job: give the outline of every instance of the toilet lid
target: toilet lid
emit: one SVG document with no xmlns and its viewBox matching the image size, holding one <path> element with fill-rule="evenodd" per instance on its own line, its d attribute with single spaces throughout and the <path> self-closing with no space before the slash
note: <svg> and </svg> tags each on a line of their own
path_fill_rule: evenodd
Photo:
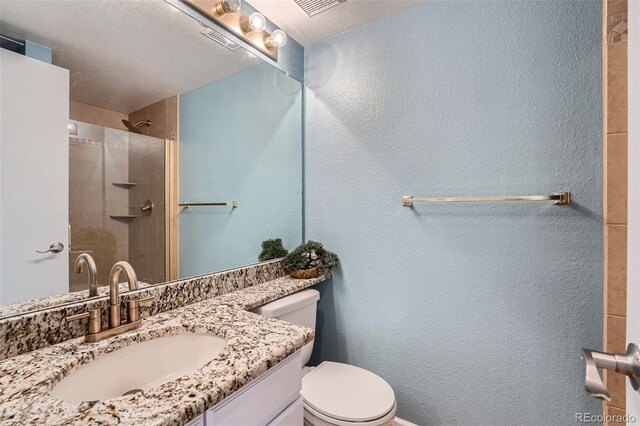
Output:
<svg viewBox="0 0 640 426">
<path fill-rule="evenodd" d="M 361 368 L 345 364 L 325 361 L 303 377 L 301 394 L 306 404 L 324 415 L 341 420 L 359 422 L 377 419 L 383 416 L 393 409 L 395 402 L 395 395 L 389 384 L 377 375 Z"/>
</svg>

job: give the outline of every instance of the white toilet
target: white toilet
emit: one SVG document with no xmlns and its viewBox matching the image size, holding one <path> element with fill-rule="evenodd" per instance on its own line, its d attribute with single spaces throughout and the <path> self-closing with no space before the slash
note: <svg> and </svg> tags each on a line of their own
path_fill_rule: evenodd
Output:
<svg viewBox="0 0 640 426">
<path fill-rule="evenodd" d="M 304 367 L 305 373 L 303 377 L 301 394 L 304 402 L 304 413 L 305 425 L 320 426 L 375 426 L 392 424 L 397 408 L 393 389 L 380 377 L 364 369 L 346 364 L 325 361 L 315 368 Z M 316 312 L 319 292 L 311 288 L 282 298 L 254 309 L 253 312 L 315 329 Z M 313 341 L 301 348 L 303 365 L 309 361 L 313 347 Z"/>
</svg>

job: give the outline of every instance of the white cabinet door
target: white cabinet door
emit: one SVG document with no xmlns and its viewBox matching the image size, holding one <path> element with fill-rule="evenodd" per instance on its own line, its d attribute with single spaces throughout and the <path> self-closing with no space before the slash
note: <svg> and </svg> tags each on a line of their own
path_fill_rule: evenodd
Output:
<svg viewBox="0 0 640 426">
<path fill-rule="evenodd" d="M 295 401 L 300 398 L 300 393 L 302 382 L 302 370 L 300 350 L 282 363 L 251 382 L 237 392 L 207 411 L 205 415 L 207 426 L 266 426 Z"/>
<path fill-rule="evenodd" d="M 185 426 L 204 426 L 205 424 L 204 419 L 204 415 L 201 415 L 196 418 L 192 419 L 192 420 L 185 424 Z"/>
<path fill-rule="evenodd" d="M 302 426 L 304 423 L 304 410 L 303 399 L 300 397 L 295 401 L 276 418 L 267 426 Z"/>
<path fill-rule="evenodd" d="M 0 48 L 0 303 L 5 304 L 68 292 L 68 150 L 69 74 L 68 70 Z M 59 253 L 37 254 L 36 250 L 48 250 L 51 244 L 57 242 L 64 244 L 64 250 Z"/>
</svg>

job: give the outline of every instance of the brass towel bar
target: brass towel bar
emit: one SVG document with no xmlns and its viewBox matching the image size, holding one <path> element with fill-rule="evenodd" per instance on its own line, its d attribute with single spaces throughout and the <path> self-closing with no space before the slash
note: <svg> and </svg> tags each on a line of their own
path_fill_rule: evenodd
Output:
<svg viewBox="0 0 640 426">
<path fill-rule="evenodd" d="M 423 202 L 437 203 L 442 202 L 492 202 L 515 201 L 553 201 L 553 204 L 560 205 L 569 205 L 571 200 L 570 192 L 556 192 L 549 195 L 517 196 L 476 197 L 455 197 L 433 198 L 417 198 L 410 195 L 404 196 L 402 198 L 402 205 L 406 207 L 412 207 L 414 203 Z"/>
<path fill-rule="evenodd" d="M 177 204 L 181 207 L 189 208 L 189 207 L 212 206 L 230 206 L 233 208 L 237 208 L 239 204 L 238 201 L 233 200 L 235 201 L 221 202 L 209 202 L 199 203 L 185 202 Z"/>
</svg>

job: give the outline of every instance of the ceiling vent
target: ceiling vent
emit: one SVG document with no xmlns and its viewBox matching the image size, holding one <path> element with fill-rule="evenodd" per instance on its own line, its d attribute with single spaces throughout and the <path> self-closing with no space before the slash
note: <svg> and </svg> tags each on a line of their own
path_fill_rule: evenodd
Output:
<svg viewBox="0 0 640 426">
<path fill-rule="evenodd" d="M 226 48 L 232 51 L 237 50 L 240 46 L 228 39 L 224 36 L 218 32 L 208 27 L 205 27 L 199 32 L 208 38 L 220 44 Z"/>
<path fill-rule="evenodd" d="M 294 0 L 297 5 L 310 17 L 318 14 L 329 9 L 338 5 L 345 0 Z"/>
</svg>

